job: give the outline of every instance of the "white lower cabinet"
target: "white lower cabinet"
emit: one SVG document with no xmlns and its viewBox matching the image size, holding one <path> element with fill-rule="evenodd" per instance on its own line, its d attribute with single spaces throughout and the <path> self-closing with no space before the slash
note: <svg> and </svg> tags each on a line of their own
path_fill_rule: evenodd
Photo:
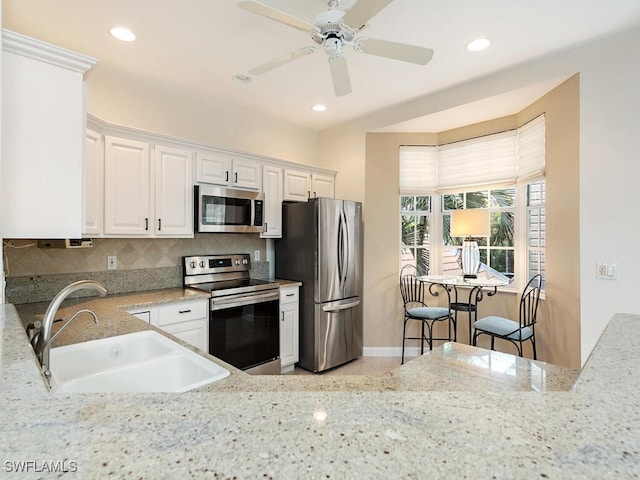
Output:
<svg viewBox="0 0 640 480">
<path fill-rule="evenodd" d="M 299 286 L 287 286 L 280 289 L 280 350 L 281 368 L 283 373 L 293 370 L 294 366 L 299 360 Z"/>
<path fill-rule="evenodd" d="M 127 309 L 128 312 L 191 345 L 205 352 L 209 352 L 209 338 L 208 329 L 209 321 L 208 298 L 175 302 L 134 309 Z"/>
</svg>

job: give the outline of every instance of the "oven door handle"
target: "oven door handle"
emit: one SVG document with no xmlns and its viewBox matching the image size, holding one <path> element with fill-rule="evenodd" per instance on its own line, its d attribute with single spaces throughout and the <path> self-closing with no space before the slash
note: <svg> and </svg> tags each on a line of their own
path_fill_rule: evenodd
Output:
<svg viewBox="0 0 640 480">
<path fill-rule="evenodd" d="M 231 298 L 216 298 L 211 300 L 211 309 L 212 311 L 225 309 L 266 302 L 279 299 L 279 291 L 277 290 L 274 292 L 251 295 L 244 295 Z"/>
<path fill-rule="evenodd" d="M 357 299 L 356 300 L 350 301 L 346 303 L 342 303 L 334 302 L 323 306 L 322 309 L 325 312 L 330 312 L 348 309 L 359 305 L 361 300 Z"/>
</svg>

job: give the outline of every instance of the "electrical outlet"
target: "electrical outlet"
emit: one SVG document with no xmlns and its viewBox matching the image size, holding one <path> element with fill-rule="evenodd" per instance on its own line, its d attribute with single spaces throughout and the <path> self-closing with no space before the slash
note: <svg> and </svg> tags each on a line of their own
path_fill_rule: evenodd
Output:
<svg viewBox="0 0 640 480">
<path fill-rule="evenodd" d="M 255 250 L 254 253 L 254 261 L 260 261 L 261 255 L 261 254 L 260 250 Z"/>
<path fill-rule="evenodd" d="M 107 256 L 107 269 L 109 270 L 113 270 L 117 269 L 117 257 L 114 255 L 109 255 L 111 256 Z"/>
</svg>

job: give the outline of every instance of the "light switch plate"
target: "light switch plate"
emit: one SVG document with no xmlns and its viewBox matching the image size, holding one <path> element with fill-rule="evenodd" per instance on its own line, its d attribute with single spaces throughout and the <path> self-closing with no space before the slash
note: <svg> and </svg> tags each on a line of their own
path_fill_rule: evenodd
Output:
<svg viewBox="0 0 640 480">
<path fill-rule="evenodd" d="M 117 268 L 117 257 L 114 255 L 109 255 L 111 256 L 107 256 L 107 269 L 110 270 L 116 270 Z"/>
<path fill-rule="evenodd" d="M 614 280 L 617 278 L 617 269 L 615 263 L 599 262 L 597 263 L 596 276 L 597 279 Z"/>
</svg>

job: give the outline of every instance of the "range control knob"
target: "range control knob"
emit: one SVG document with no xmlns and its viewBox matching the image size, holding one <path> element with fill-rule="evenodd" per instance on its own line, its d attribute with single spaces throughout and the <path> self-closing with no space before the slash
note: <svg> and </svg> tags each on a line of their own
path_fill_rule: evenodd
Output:
<svg viewBox="0 0 640 480">
<path fill-rule="evenodd" d="M 247 265 L 248 263 L 248 259 L 244 258 L 242 261 L 242 263 L 243 265 Z"/>
<path fill-rule="evenodd" d="M 240 260 L 236 259 L 235 261 L 235 265 L 238 266 L 240 265 Z"/>
<path fill-rule="evenodd" d="M 204 261 L 200 261 L 199 265 L 201 268 L 205 268 L 206 266 L 206 262 Z"/>
<path fill-rule="evenodd" d="M 195 269 L 197 265 L 197 262 L 193 261 L 191 261 L 190 264 L 191 268 L 194 268 Z"/>
</svg>

